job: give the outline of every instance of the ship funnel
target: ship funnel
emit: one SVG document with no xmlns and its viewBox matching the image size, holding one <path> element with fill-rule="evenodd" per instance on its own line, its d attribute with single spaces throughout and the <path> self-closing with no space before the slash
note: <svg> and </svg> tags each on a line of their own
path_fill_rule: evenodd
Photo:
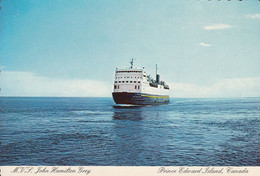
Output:
<svg viewBox="0 0 260 176">
<path fill-rule="evenodd" d="M 156 76 L 156 83 L 158 83 L 159 85 L 160 81 L 160 75 L 158 73 Z"/>
<path fill-rule="evenodd" d="M 156 63 L 156 83 L 160 83 L 160 75 L 158 73 L 158 68 Z"/>
</svg>

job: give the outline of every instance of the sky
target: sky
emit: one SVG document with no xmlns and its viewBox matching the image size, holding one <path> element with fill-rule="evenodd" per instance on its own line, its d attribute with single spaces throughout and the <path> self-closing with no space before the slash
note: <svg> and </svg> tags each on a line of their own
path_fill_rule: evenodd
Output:
<svg viewBox="0 0 260 176">
<path fill-rule="evenodd" d="M 260 97 L 260 0 L 220 0 L 188 0 L 184 1 L 176 0 L 128 0 L 124 1 L 116 0 L 46 0 L 42 1 L 28 0 L 2 0 L 0 14 L 0 66 L 1 70 L 0 79 L 1 96 L 25 96 L 110 97 L 113 89 L 115 67 L 124 68 L 129 66 L 130 59 L 134 58 L 134 67 L 145 67 L 146 71 L 155 77 L 155 63 L 159 67 L 158 71 L 163 79 L 170 85 L 170 97 Z"/>
</svg>

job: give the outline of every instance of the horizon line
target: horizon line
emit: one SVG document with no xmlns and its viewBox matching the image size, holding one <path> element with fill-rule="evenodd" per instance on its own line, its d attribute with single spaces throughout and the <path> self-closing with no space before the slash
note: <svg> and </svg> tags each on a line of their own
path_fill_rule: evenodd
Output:
<svg viewBox="0 0 260 176">
<path fill-rule="evenodd" d="M 72 96 L 0 96 L 0 98 L 114 98 L 111 96 L 102 96 L 98 97 L 90 96 L 82 97 L 84 96 L 74 96 L 76 97 Z M 213 99 L 220 98 L 218 99 L 224 98 L 222 99 L 228 98 L 232 98 L 230 99 L 235 98 L 260 98 L 260 96 L 253 97 L 253 96 L 251 97 L 170 97 L 170 99 L 179 98 L 193 98 L 197 99 L 196 98 L 200 99 L 204 98 L 203 99 L 209 98 L 207 99 Z"/>
</svg>

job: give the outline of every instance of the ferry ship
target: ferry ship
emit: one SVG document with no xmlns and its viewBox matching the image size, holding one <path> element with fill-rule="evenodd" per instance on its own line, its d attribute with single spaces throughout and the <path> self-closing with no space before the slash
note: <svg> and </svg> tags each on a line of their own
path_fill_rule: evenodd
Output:
<svg viewBox="0 0 260 176">
<path fill-rule="evenodd" d="M 121 69 L 116 68 L 115 72 L 115 76 L 114 87 L 112 95 L 114 100 L 116 104 L 139 105 L 156 105 L 167 104 L 170 102 L 169 91 L 169 86 L 165 82 L 160 80 L 160 75 L 157 73 L 158 69 L 156 64 L 156 78 L 155 80 L 149 75 L 145 72 L 144 68 L 141 69 L 137 68 L 133 68 L 133 58 L 130 62 L 131 66 L 129 67 L 131 68 Z"/>
</svg>

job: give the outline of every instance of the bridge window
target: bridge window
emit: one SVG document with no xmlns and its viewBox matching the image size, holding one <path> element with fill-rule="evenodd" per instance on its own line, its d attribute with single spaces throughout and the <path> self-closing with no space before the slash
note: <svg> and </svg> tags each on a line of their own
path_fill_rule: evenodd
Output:
<svg viewBox="0 0 260 176">
<path fill-rule="evenodd" d="M 128 83 L 128 81 L 125 82 Z"/>
<path fill-rule="evenodd" d="M 143 71 L 116 71 L 116 73 L 141 73 Z"/>
<path fill-rule="evenodd" d="M 121 81 L 118 82 L 121 83 Z"/>
<path fill-rule="evenodd" d="M 129 82 L 132 83 L 132 81 Z"/>
<path fill-rule="evenodd" d="M 121 82 L 124 83 L 124 81 Z"/>
<path fill-rule="evenodd" d="M 114 85 L 114 89 L 118 88 L 116 87 L 118 86 Z"/>
</svg>

